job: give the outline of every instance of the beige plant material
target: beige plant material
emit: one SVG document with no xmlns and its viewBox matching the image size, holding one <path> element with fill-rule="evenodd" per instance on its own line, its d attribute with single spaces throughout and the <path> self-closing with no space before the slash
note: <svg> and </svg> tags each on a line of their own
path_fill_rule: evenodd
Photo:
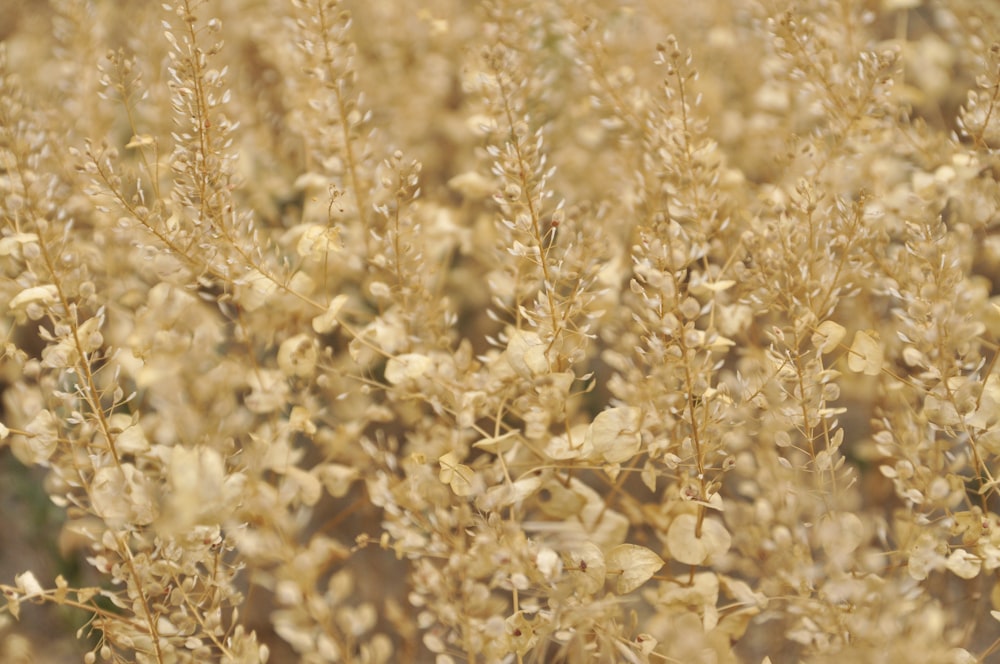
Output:
<svg viewBox="0 0 1000 664">
<path fill-rule="evenodd" d="M 352 0 L 104 2 L 6 2 L 0 33 L 0 503 L 20 506 L 3 512 L 0 658 L 42 661 L 50 639 L 87 662 L 561 662 L 912 661 L 990 661 L 998 611 L 1000 444 L 998 149 L 1000 142 L 1000 13 L 988 2 L 556 2 L 409 3 Z"/>
<path fill-rule="evenodd" d="M 869 332 L 857 331 L 851 346 L 848 361 L 848 366 L 851 371 L 863 373 L 867 375 L 878 375 L 882 368 L 882 347 Z"/>
<path fill-rule="evenodd" d="M 717 519 L 709 518 L 703 519 L 699 524 L 697 516 L 690 514 L 682 514 L 673 521 L 668 529 L 666 543 L 671 556 L 680 562 L 690 565 L 700 565 L 712 558 L 720 556 L 728 550 L 731 544 L 731 535 L 724 525 Z"/>
<path fill-rule="evenodd" d="M 605 564 L 609 573 L 617 576 L 616 589 L 619 594 L 627 594 L 638 588 L 648 580 L 666 564 L 656 553 L 645 547 L 629 544 L 622 544 L 611 550 L 605 558 Z"/>
</svg>

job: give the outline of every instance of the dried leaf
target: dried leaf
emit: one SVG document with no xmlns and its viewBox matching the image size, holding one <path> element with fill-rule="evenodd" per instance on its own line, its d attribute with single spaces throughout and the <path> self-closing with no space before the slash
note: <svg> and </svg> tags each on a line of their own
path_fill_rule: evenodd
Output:
<svg viewBox="0 0 1000 664">
<path fill-rule="evenodd" d="M 539 507 L 545 515 L 555 519 L 566 519 L 580 513 L 586 503 L 585 498 L 570 487 L 566 487 L 559 480 L 552 479 L 544 486 L 544 492 L 537 497 Z"/>
<path fill-rule="evenodd" d="M 656 489 L 657 473 L 655 466 L 652 460 L 647 460 L 645 463 L 641 472 L 640 477 L 643 483 L 650 491 L 655 493 Z"/>
<path fill-rule="evenodd" d="M 911 547 L 909 551 L 909 558 L 907 564 L 907 570 L 911 578 L 920 581 L 926 579 L 930 572 L 940 568 L 944 563 L 944 558 L 937 550 L 937 540 L 928 533 L 923 533 Z"/>
<path fill-rule="evenodd" d="M 643 584 L 664 566 L 665 561 L 653 551 L 645 547 L 631 544 L 622 544 L 611 550 L 606 557 L 606 564 L 611 575 L 620 572 L 617 582 L 616 589 L 619 594 L 625 594 L 631 592 Z"/>
<path fill-rule="evenodd" d="M 132 415 L 125 413 L 116 413 L 108 418 L 109 427 L 114 436 L 114 445 L 119 454 L 125 453 L 134 454 L 147 452 L 150 448 L 150 443 L 143 430 L 135 421 Z"/>
<path fill-rule="evenodd" d="M 304 334 L 299 334 L 285 340 L 280 346 L 277 356 L 277 363 L 284 376 L 308 378 L 314 374 L 319 354 L 315 341 L 311 336 Z"/>
<path fill-rule="evenodd" d="M 12 450 L 19 461 L 27 465 L 42 464 L 46 463 L 55 452 L 58 446 L 59 438 L 59 424 L 58 419 L 50 410 L 40 410 L 31 421 L 25 426 L 26 436 L 15 438 Z"/>
<path fill-rule="evenodd" d="M 318 478 L 313 473 L 294 466 L 289 466 L 286 472 L 287 479 L 293 483 L 298 489 L 296 493 L 299 500 L 306 506 L 312 506 L 317 503 L 322 494 L 322 484 Z"/>
<path fill-rule="evenodd" d="M 25 233 L 21 232 L 0 238 L 0 256 L 19 255 L 23 251 L 21 246 L 29 244 L 37 243 L 39 237 L 34 233 Z"/>
<path fill-rule="evenodd" d="M 972 415 L 966 417 L 966 422 L 971 426 L 985 430 L 993 428 L 1000 422 L 1000 379 L 995 373 L 988 376 L 979 398 L 976 410 Z"/>
<path fill-rule="evenodd" d="M 339 251 L 342 247 L 342 242 L 336 228 L 318 224 L 305 225 L 296 246 L 296 252 L 299 256 L 316 261 L 324 260 L 332 252 Z"/>
<path fill-rule="evenodd" d="M 54 594 L 54 599 L 56 603 L 61 604 L 65 601 L 69 589 L 69 585 L 65 578 L 60 574 L 55 578 L 56 590 Z"/>
<path fill-rule="evenodd" d="M 433 632 L 429 631 L 424 633 L 422 641 L 425 648 L 432 653 L 443 653 L 447 647 L 442 639 Z"/>
<path fill-rule="evenodd" d="M 239 303 L 248 311 L 255 311 L 265 304 L 268 300 L 277 290 L 278 286 L 273 278 L 252 267 L 248 272 L 235 282 L 240 288 L 236 292 Z"/>
<path fill-rule="evenodd" d="M 700 535 L 696 533 L 698 518 L 692 514 L 682 514 L 671 523 L 667 535 L 667 546 L 671 556 L 679 562 L 692 565 L 700 565 L 710 558 L 725 553 L 730 548 L 731 536 L 723 524 L 715 519 L 703 518 Z"/>
<path fill-rule="evenodd" d="M 330 495 L 334 497 L 341 497 L 347 494 L 350 488 L 352 482 L 358 479 L 359 473 L 356 467 L 332 463 L 321 465 L 318 470 L 319 478 Z"/>
<path fill-rule="evenodd" d="M 290 394 L 290 388 L 286 376 L 278 370 L 249 368 L 247 375 L 247 382 L 252 391 L 244 397 L 244 403 L 251 412 L 261 414 L 273 412 L 285 408 Z"/>
<path fill-rule="evenodd" d="M 832 512 L 823 515 L 819 520 L 818 531 L 819 540 L 824 549 L 832 555 L 845 556 L 856 550 L 864 540 L 865 533 L 863 523 L 857 515 L 849 512 Z"/>
<path fill-rule="evenodd" d="M 866 375 L 878 375 L 881 370 L 883 361 L 882 348 L 874 336 L 868 332 L 857 331 L 848 356 L 848 366 L 851 371 L 864 373 Z"/>
<path fill-rule="evenodd" d="M 7 603 L 6 609 L 16 621 L 20 619 L 20 601 L 16 595 L 12 593 L 4 593 L 6 597 Z"/>
<path fill-rule="evenodd" d="M 550 459 L 557 460 L 586 459 L 592 455 L 593 447 L 588 426 L 584 423 L 573 427 L 568 433 L 563 433 L 550 439 L 544 451 Z"/>
<path fill-rule="evenodd" d="M 725 575 L 720 575 L 719 579 L 721 587 L 729 597 L 733 598 L 736 602 L 760 609 L 766 608 L 768 603 L 768 597 L 763 593 L 753 591 L 749 585 L 745 582 Z"/>
<path fill-rule="evenodd" d="M 507 452 L 517 440 L 518 431 L 510 431 L 499 436 L 483 438 L 472 445 L 473 447 L 499 454 Z"/>
<path fill-rule="evenodd" d="M 605 410 L 598 414 L 588 430 L 586 440 L 594 448 L 592 453 L 609 463 L 623 463 L 633 458 L 638 452 L 641 446 L 641 435 L 639 429 L 641 410 L 635 407 L 618 407 Z"/>
<path fill-rule="evenodd" d="M 396 385 L 401 383 L 405 380 L 417 378 L 423 375 L 431 365 L 432 361 L 428 356 L 415 353 L 408 353 L 390 358 L 387 363 L 385 371 L 385 379 L 391 384 Z"/>
<path fill-rule="evenodd" d="M 548 372 L 548 360 L 545 353 L 547 346 L 537 333 L 529 331 L 516 330 L 511 334 L 505 353 L 505 357 L 508 363 L 515 372 L 523 378 L 531 378 Z"/>
<path fill-rule="evenodd" d="M 635 642 L 638 647 L 640 654 L 649 656 L 658 644 L 658 640 L 650 634 L 646 633 L 640 633 L 635 638 Z"/>
<path fill-rule="evenodd" d="M 327 334 L 337 327 L 339 321 L 337 317 L 340 311 L 349 298 L 344 294 L 340 294 L 333 298 L 324 313 L 312 319 L 312 328 L 318 334 Z"/>
<path fill-rule="evenodd" d="M 570 552 L 569 558 L 564 567 L 567 571 L 579 574 L 579 589 L 586 594 L 594 594 L 603 588 L 606 576 L 606 567 L 605 558 L 600 548 L 591 542 L 585 542 L 577 549 Z"/>
<path fill-rule="evenodd" d="M 514 651 L 521 657 L 537 645 L 538 641 L 538 636 L 535 632 L 534 626 L 536 621 L 527 617 L 523 611 L 519 611 L 505 620 L 505 628 Z"/>
<path fill-rule="evenodd" d="M 58 290 L 56 286 L 51 284 L 44 285 L 27 288 L 21 291 L 9 301 L 8 306 L 11 311 L 15 311 L 25 308 L 30 304 L 47 305 L 54 303 L 58 298 Z"/>
<path fill-rule="evenodd" d="M 982 558 L 963 549 L 955 549 L 947 558 L 945 565 L 948 569 L 957 576 L 963 579 L 972 579 L 979 575 L 982 565 Z"/>
<path fill-rule="evenodd" d="M 846 329 L 841 325 L 833 321 L 827 320 L 822 323 L 817 327 L 812 340 L 813 345 L 817 347 L 821 353 L 825 354 L 834 350 L 846 334 Z"/>
<path fill-rule="evenodd" d="M 722 292 L 732 287 L 736 282 L 733 280 L 720 280 L 713 282 L 702 282 L 699 286 L 715 293 Z"/>
<path fill-rule="evenodd" d="M 506 483 L 491 487 L 485 493 L 476 503 L 479 508 L 485 511 L 498 510 L 520 502 L 534 493 L 542 483 L 542 478 L 537 474 L 533 474 L 527 477 L 522 478 L 510 484 Z"/>
<path fill-rule="evenodd" d="M 473 493 L 475 473 L 469 466 L 459 463 L 457 455 L 453 452 L 449 452 L 439 458 L 441 469 L 439 475 L 440 481 L 448 485 L 457 496 L 467 496 Z"/>
</svg>

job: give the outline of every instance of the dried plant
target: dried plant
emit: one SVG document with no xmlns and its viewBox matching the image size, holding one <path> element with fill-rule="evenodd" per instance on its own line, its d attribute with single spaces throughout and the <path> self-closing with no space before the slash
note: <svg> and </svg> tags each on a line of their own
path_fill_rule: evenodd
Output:
<svg viewBox="0 0 1000 664">
<path fill-rule="evenodd" d="M 489 0 L 472 8 L 460 2 L 169 0 L 164 4 L 56 0 L 13 3 L 0 37 L 0 458 L 21 480 L 12 500 L 52 503 L 60 521 L 32 524 L 30 511 L 9 514 L 0 549 L 30 550 L 26 531 L 54 544 L 1 579 L 0 651 L 5 661 L 44 661 L 49 643 L 70 640 L 84 662 L 828 662 L 988 662 L 1000 652 L 1000 345 L 1000 13 L 974 0 L 620 2 Z"/>
</svg>

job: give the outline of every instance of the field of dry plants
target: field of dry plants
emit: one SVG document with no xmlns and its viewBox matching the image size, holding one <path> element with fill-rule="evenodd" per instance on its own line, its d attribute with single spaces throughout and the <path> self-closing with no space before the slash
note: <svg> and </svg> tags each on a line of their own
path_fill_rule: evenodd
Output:
<svg viewBox="0 0 1000 664">
<path fill-rule="evenodd" d="M 1000 5 L 979 0 L 419 0 L 166 0 L 4 0 L 0 31 L 0 657 L 2 662 L 470 664 L 892 662 L 948 664 L 1000 661 Z"/>
</svg>

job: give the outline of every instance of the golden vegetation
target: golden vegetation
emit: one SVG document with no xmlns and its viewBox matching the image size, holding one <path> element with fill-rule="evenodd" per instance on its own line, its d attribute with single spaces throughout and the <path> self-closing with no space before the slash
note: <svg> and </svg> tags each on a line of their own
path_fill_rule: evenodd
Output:
<svg viewBox="0 0 1000 664">
<path fill-rule="evenodd" d="M 0 368 L 2 453 L 31 468 L 61 515 L 59 546 L 81 569 L 44 576 L 40 559 L 4 583 L 0 651 L 12 662 L 39 647 L 14 620 L 39 604 L 71 608 L 85 662 L 840 662 L 985 662 L 999 650 L 1000 376 L 998 372 L 1000 253 L 1000 16 L 976 0 L 561 2 L 429 0 L 425 2 L 53 0 L 11 3 L 0 43 Z"/>
</svg>

